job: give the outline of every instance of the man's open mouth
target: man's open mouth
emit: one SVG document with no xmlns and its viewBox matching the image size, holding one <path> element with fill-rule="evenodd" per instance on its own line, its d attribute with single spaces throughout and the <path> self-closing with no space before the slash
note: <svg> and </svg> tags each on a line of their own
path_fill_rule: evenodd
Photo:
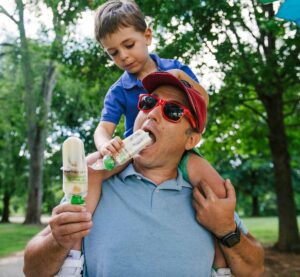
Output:
<svg viewBox="0 0 300 277">
<path fill-rule="evenodd" d="M 151 128 L 144 127 L 143 130 L 148 133 L 149 133 L 150 138 L 152 139 L 152 143 L 150 145 L 154 144 L 156 141 L 156 137 L 152 130 L 149 129 Z"/>
</svg>

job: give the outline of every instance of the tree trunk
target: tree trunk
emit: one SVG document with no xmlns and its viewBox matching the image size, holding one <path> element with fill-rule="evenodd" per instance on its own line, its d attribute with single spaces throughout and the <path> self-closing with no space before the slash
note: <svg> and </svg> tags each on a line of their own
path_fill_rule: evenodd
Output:
<svg viewBox="0 0 300 277">
<path fill-rule="evenodd" d="M 24 224 L 40 224 L 41 209 L 42 191 L 42 174 L 43 158 L 43 154 L 44 148 L 42 144 L 43 130 L 40 129 L 36 131 L 36 136 L 30 139 L 34 145 L 33 150 L 32 148 L 30 152 L 29 171 L 29 192 L 27 206 L 27 210 Z"/>
<path fill-rule="evenodd" d="M 259 206 L 259 199 L 257 195 L 253 196 L 252 197 L 252 214 L 253 218 L 254 216 L 258 216 L 260 215 Z"/>
<path fill-rule="evenodd" d="M 3 199 L 2 203 L 3 201 L 3 207 L 1 223 L 9 223 L 9 208 L 10 200 L 11 196 L 8 191 L 5 191 L 4 194 Z"/>
<path fill-rule="evenodd" d="M 39 124 L 36 124 L 35 128 L 35 132 L 36 136 L 30 136 L 29 140 L 33 140 L 31 145 L 33 146 L 30 152 L 31 156 L 30 162 L 29 189 L 29 193 L 26 217 L 25 218 L 25 224 L 40 224 L 42 197 L 43 192 L 42 179 L 44 156 L 45 145 L 47 133 L 47 121 L 51 103 L 53 90 L 56 82 L 56 75 L 54 63 L 50 61 L 47 71 L 43 79 L 41 91 L 43 103 L 41 104 L 41 108 Z"/>
<path fill-rule="evenodd" d="M 280 93 L 269 95 L 262 95 L 262 102 L 264 103 L 267 113 L 267 121 L 269 128 L 269 142 L 274 166 L 275 180 L 275 186 L 277 198 L 277 204 L 279 216 L 279 238 L 276 247 L 282 251 L 292 251 L 299 250 L 300 241 L 297 223 L 297 219 L 295 201 L 293 195 L 292 179 L 290 161 L 290 157 L 288 151 L 287 141 L 284 124 L 282 94 Z"/>
<path fill-rule="evenodd" d="M 21 45 L 21 60 L 25 84 L 25 94 L 24 96 L 26 109 L 27 131 L 27 138 L 30 156 L 29 167 L 29 179 L 28 184 L 29 190 L 26 215 L 24 224 L 40 224 L 41 208 L 41 204 L 43 191 L 42 186 L 42 181 L 44 154 L 45 145 L 47 130 L 47 120 L 52 98 L 52 94 L 55 84 L 55 67 L 52 61 L 50 61 L 40 89 L 40 95 L 34 88 L 34 75 L 32 69 L 31 58 L 24 26 L 24 6 L 22 0 L 16 0 L 19 17 L 18 25 Z M 39 110 L 38 114 L 35 113 Z"/>
</svg>

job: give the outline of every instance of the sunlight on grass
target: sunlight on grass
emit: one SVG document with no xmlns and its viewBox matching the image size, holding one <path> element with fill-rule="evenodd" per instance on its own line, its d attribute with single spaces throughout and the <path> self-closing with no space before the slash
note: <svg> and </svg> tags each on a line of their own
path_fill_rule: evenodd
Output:
<svg viewBox="0 0 300 277">
<path fill-rule="evenodd" d="M 256 238 L 261 242 L 264 244 L 274 244 L 278 239 L 278 218 L 276 217 L 254 217 L 252 218 L 243 218 L 243 220 L 249 231 Z M 298 224 L 300 230 L 300 217 L 298 217 Z"/>
<path fill-rule="evenodd" d="M 44 227 L 40 226 L 31 226 L 19 224 L 0 224 L 0 257 L 2 257 L 7 256 L 15 252 L 22 251 L 24 248 L 27 242 L 37 233 Z"/>
</svg>

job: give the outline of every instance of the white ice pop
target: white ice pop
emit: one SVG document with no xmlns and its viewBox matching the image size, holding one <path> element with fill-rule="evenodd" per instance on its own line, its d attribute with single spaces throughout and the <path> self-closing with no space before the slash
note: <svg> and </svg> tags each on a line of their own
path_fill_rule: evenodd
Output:
<svg viewBox="0 0 300 277">
<path fill-rule="evenodd" d="M 99 160 L 90 167 L 94 169 L 95 170 L 100 170 L 102 169 L 111 170 L 117 166 L 121 165 L 125 163 L 131 159 L 131 158 L 142 150 L 148 145 L 151 144 L 152 140 L 148 132 L 146 132 L 140 129 L 135 132 L 130 136 L 123 140 L 124 145 L 119 154 L 114 157 L 110 156 L 106 156 L 103 158 L 103 162 Z"/>
<path fill-rule="evenodd" d="M 85 157 L 84 145 L 81 139 L 74 137 L 70 137 L 65 140 L 62 147 L 63 165 L 63 190 L 68 201 L 69 201 L 73 204 L 84 204 L 84 198 L 87 194 L 87 165 Z"/>
</svg>

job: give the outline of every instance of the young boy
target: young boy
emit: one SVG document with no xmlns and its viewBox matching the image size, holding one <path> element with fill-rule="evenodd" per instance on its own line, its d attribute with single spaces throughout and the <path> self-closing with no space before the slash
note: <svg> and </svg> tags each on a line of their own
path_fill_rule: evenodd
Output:
<svg viewBox="0 0 300 277">
<path fill-rule="evenodd" d="M 116 127 L 123 113 L 126 119 L 126 124 L 125 137 L 131 135 L 133 129 L 134 121 L 138 113 L 137 103 L 139 95 L 146 92 L 142 86 L 141 80 L 150 73 L 157 71 L 168 71 L 176 76 L 180 79 L 185 80 L 202 94 L 208 105 L 208 96 L 206 92 L 199 84 L 196 77 L 188 66 L 181 64 L 178 60 L 162 59 L 156 55 L 148 53 L 148 47 L 151 43 L 152 39 L 152 34 L 151 29 L 147 27 L 144 16 L 137 5 L 133 1 L 125 0 L 110 0 L 100 6 L 96 12 L 95 23 L 95 34 L 97 40 L 118 67 L 125 71 L 120 78 L 109 90 L 105 98 L 101 120 L 95 132 L 94 137 L 96 147 L 102 156 L 107 155 L 116 155 L 123 146 L 122 141 L 119 137 L 112 138 Z M 186 153 L 181 162 L 180 168 L 185 179 L 195 186 L 202 182 L 209 184 L 216 194 L 220 197 L 225 197 L 225 191 L 222 178 L 219 175 L 208 162 L 194 152 L 191 151 Z M 87 211 L 94 212 L 100 197 L 100 187 L 96 185 L 94 186 L 89 186 L 89 192 L 87 198 Z M 226 261 L 216 245 L 216 252 L 214 266 L 218 268 L 226 267 Z M 70 274 L 73 269 L 63 266 L 58 276 Z M 80 252 L 75 250 L 71 250 L 70 257 L 80 258 Z M 81 242 L 77 242 L 74 249 L 81 250 Z M 218 275 L 214 272 L 215 276 L 229 276 L 227 275 Z M 70 267 L 70 258 L 67 263 Z M 122 169 L 117 169 L 118 172 Z"/>
</svg>

